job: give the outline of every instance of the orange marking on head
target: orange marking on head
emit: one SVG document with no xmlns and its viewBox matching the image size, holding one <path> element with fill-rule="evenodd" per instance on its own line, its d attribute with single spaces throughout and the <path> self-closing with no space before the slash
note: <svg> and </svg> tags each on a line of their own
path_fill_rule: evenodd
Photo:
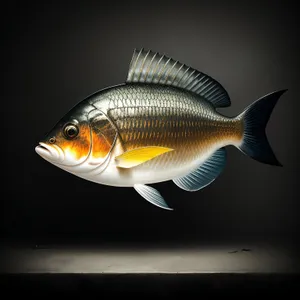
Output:
<svg viewBox="0 0 300 300">
<path fill-rule="evenodd" d="M 92 139 L 93 141 L 92 154 L 94 158 L 104 158 L 109 152 L 112 146 L 104 136 L 100 133 L 98 133 L 98 134 L 93 131 L 92 132 Z"/>
<path fill-rule="evenodd" d="M 63 135 L 63 133 L 60 133 L 56 140 L 56 144 L 63 149 L 64 152 L 71 155 L 72 156 L 76 159 L 80 159 L 87 156 L 89 154 L 91 142 L 90 135 L 90 129 L 88 125 L 86 124 L 80 124 L 82 125 L 78 125 L 79 129 L 79 134 L 75 138 L 70 140 L 66 139 Z"/>
</svg>

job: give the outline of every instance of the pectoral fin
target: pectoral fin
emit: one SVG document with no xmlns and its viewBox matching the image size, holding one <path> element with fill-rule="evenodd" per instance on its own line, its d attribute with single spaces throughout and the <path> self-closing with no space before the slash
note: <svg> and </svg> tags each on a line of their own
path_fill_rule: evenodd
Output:
<svg viewBox="0 0 300 300">
<path fill-rule="evenodd" d="M 143 163 L 156 157 L 170 151 L 174 150 L 169 148 L 164 147 L 150 146 L 148 147 L 143 147 L 127 151 L 120 155 L 115 158 L 118 167 L 125 168 L 131 168 Z"/>
<path fill-rule="evenodd" d="M 154 188 L 146 185 L 140 184 L 135 184 L 134 187 L 135 190 L 145 199 L 151 203 L 161 208 L 169 210 L 174 210 L 168 206 L 164 199 L 158 191 Z"/>
</svg>

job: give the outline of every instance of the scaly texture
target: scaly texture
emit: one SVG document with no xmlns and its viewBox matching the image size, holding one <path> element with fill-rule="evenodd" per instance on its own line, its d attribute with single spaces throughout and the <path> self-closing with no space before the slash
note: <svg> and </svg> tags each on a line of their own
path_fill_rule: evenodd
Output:
<svg viewBox="0 0 300 300">
<path fill-rule="evenodd" d="M 242 126 L 239 120 L 224 117 L 216 112 L 212 104 L 206 101 L 197 95 L 180 89 L 169 86 L 140 84 L 127 84 L 107 91 L 102 96 L 109 100 L 107 110 L 107 114 L 116 126 L 123 145 L 126 151 L 134 149 L 138 147 L 153 146 L 167 147 L 175 150 L 165 154 L 143 164 L 143 167 L 160 168 L 166 168 L 170 166 L 179 167 L 185 164 L 198 159 L 202 155 L 211 151 L 211 149 L 217 145 L 223 146 L 241 139 L 242 131 Z"/>
</svg>

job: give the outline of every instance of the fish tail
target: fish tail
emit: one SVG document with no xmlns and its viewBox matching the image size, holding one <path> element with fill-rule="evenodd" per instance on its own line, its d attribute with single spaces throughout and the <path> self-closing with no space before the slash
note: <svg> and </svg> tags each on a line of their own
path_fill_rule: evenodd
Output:
<svg viewBox="0 0 300 300">
<path fill-rule="evenodd" d="M 243 133 L 242 137 L 241 142 L 238 147 L 243 153 L 249 156 L 255 160 L 267 164 L 277 166 L 283 166 L 276 157 L 268 141 L 265 131 L 268 122 L 271 114 L 276 104 L 280 97 L 286 90 L 281 90 L 269 94 L 262 97 L 254 102 L 245 109 L 237 118 L 241 120 L 243 127 Z"/>
</svg>

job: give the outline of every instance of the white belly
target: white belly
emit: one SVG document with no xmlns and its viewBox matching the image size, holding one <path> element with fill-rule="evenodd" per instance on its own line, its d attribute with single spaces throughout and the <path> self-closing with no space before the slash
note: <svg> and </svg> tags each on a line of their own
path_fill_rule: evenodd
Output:
<svg viewBox="0 0 300 300">
<path fill-rule="evenodd" d="M 115 148 L 112 152 L 104 170 L 100 172 L 94 172 L 86 174 L 75 174 L 78 176 L 90 181 L 101 184 L 118 187 L 132 187 L 136 184 L 152 184 L 171 180 L 175 178 L 187 175 L 193 170 L 199 167 L 213 152 L 219 148 L 217 145 L 210 149 L 195 160 L 180 166 L 176 165 L 171 165 L 167 168 L 160 167 L 159 165 L 154 168 L 148 167 L 146 162 L 144 166 L 142 165 L 128 169 L 118 167 L 115 162 L 114 158 L 122 152 L 122 149 Z"/>
</svg>

